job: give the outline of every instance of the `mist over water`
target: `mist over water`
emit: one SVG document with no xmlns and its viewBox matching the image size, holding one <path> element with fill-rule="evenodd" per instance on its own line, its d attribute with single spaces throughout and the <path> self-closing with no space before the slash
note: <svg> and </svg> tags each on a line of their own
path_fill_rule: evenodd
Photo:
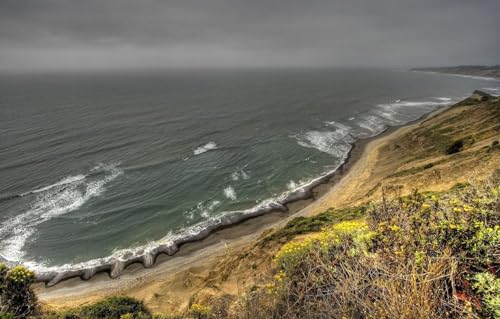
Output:
<svg viewBox="0 0 500 319">
<path fill-rule="evenodd" d="M 267 205 L 284 194 L 338 167 L 345 159 L 354 141 L 379 134 L 389 125 L 401 125 L 440 107 L 460 100 L 479 87 L 494 93 L 500 89 L 500 82 L 482 79 L 389 70 L 345 70 L 277 70 L 185 71 L 18 75 L 0 76 L 0 257 L 14 263 L 23 263 L 38 269 L 55 266 L 96 263 L 102 258 L 118 257 L 199 229 L 218 216 L 237 210 L 247 210 L 259 205 Z"/>
</svg>

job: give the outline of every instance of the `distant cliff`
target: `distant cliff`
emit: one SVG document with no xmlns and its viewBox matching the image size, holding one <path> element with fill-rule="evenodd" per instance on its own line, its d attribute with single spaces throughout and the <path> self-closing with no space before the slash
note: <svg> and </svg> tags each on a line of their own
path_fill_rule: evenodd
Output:
<svg viewBox="0 0 500 319">
<path fill-rule="evenodd" d="M 489 77 L 500 78 L 500 65 L 487 66 L 473 65 L 465 65 L 461 66 L 438 67 L 418 68 L 414 68 L 410 70 L 415 71 L 433 72 L 450 74 L 467 75 L 474 76 Z"/>
</svg>

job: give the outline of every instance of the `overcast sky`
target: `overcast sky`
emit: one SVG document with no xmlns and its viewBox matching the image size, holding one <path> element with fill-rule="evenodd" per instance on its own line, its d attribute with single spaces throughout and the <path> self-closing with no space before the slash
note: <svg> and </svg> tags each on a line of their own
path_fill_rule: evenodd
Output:
<svg viewBox="0 0 500 319">
<path fill-rule="evenodd" d="M 365 66 L 399 67 L 437 65 L 476 64 L 500 64 L 500 0 L 232 0 L 34 0 L 0 0 L 0 69 L 42 69 L 168 67 L 212 67 Z"/>
</svg>

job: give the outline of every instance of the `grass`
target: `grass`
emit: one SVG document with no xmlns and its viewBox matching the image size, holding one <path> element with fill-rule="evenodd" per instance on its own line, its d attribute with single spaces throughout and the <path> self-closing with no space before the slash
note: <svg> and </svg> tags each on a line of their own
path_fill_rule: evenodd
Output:
<svg viewBox="0 0 500 319">
<path fill-rule="evenodd" d="M 300 241 L 295 240 L 284 245 L 276 255 L 276 277 L 268 286 L 244 295 L 232 318 L 500 318 L 500 281 L 498 277 L 500 248 L 500 178 L 497 174 L 489 180 L 477 185 L 462 185 L 444 193 L 415 193 L 407 197 L 384 198 L 381 202 L 373 203 L 368 207 L 366 219 L 339 223 L 322 229 L 320 233 Z"/>
<path fill-rule="evenodd" d="M 259 243 L 260 246 L 264 246 L 271 242 L 286 242 L 292 239 L 298 235 L 321 231 L 322 229 L 326 227 L 342 221 L 347 221 L 362 218 L 366 213 L 366 207 L 361 206 L 359 207 L 349 208 L 338 210 L 330 209 L 324 212 L 314 216 L 306 217 L 301 216 L 293 219 L 285 225 L 286 226 L 263 238 Z"/>
</svg>

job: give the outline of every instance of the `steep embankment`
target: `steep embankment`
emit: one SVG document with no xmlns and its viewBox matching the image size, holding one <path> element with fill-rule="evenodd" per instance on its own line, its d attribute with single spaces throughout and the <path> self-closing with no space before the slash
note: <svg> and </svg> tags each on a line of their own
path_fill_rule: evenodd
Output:
<svg viewBox="0 0 500 319">
<path fill-rule="evenodd" d="M 299 217 L 293 220 L 284 228 L 277 227 L 262 234 L 258 240 L 247 243 L 239 242 L 224 249 L 216 251 L 208 258 L 206 254 L 198 253 L 207 260 L 182 265 L 182 270 L 172 270 L 161 273 L 158 267 L 156 276 L 137 277 L 135 282 L 128 280 L 126 286 L 95 280 L 85 285 L 103 286 L 99 289 L 77 294 L 79 282 L 49 292 L 39 289 L 41 298 L 48 306 L 57 307 L 77 306 L 110 294 L 126 294 L 143 300 L 151 310 L 163 312 L 186 307 L 193 303 L 207 304 L 214 298 L 231 300 L 249 289 L 266 285 L 273 278 L 275 267 L 273 260 L 276 253 L 284 243 L 308 233 L 318 231 L 323 227 L 341 221 L 363 218 L 365 211 L 362 206 L 369 201 L 379 199 L 385 193 L 408 194 L 414 189 L 439 191 L 448 189 L 456 184 L 486 178 L 500 165 L 500 100 L 477 91 L 472 97 L 461 102 L 426 119 L 399 129 L 369 143 L 361 157 L 340 182 L 335 185 L 326 195 L 301 211 L 298 215 L 313 217 Z M 105 287 L 117 286 L 111 290 Z M 69 296 L 66 292 L 74 294 Z"/>
</svg>

